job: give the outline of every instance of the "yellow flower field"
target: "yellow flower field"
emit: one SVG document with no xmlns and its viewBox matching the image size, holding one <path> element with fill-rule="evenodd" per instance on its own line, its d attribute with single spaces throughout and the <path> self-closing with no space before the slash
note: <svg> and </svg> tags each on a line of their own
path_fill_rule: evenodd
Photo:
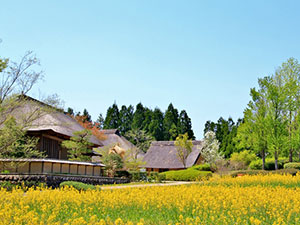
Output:
<svg viewBox="0 0 300 225">
<path fill-rule="evenodd" d="M 8 192 L 2 189 L 0 193 L 0 224 L 275 224 L 300 224 L 300 176 L 280 175 L 261 176 L 247 176 L 235 178 L 215 178 L 202 184 L 198 184 L 182 186 L 172 186 L 116 189 L 112 190 L 78 192 L 72 189 L 52 190 L 48 189 L 30 190 L 24 193 L 21 189 Z"/>
</svg>

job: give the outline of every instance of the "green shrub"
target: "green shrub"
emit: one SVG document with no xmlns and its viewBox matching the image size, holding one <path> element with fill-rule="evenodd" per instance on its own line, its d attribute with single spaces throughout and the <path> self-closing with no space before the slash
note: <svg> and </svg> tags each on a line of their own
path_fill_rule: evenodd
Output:
<svg viewBox="0 0 300 225">
<path fill-rule="evenodd" d="M 159 183 L 166 180 L 166 175 L 162 173 L 159 173 L 157 179 L 159 180 L 157 180 Z"/>
<path fill-rule="evenodd" d="M 122 171 L 116 171 L 115 176 L 116 177 L 126 178 L 130 178 L 130 176 L 131 176 L 129 172 L 124 170 L 120 170 Z"/>
<path fill-rule="evenodd" d="M 188 169 L 193 169 L 201 171 L 212 171 L 211 168 L 210 164 L 206 163 L 207 164 L 196 165 Z"/>
<path fill-rule="evenodd" d="M 80 191 L 92 190 L 96 190 L 97 189 L 94 185 L 86 184 L 81 182 L 69 181 L 65 181 L 66 182 L 62 182 L 60 185 L 61 188 L 68 186 L 68 187 L 72 187 Z"/>
<path fill-rule="evenodd" d="M 229 174 L 230 176 L 235 177 L 236 177 L 241 174 L 242 175 L 256 175 L 260 174 L 264 175 L 271 174 L 280 174 L 282 175 L 287 174 L 296 175 L 298 171 L 299 170 L 295 169 L 291 168 L 292 169 L 283 169 L 270 171 L 262 170 L 246 170 L 234 171 Z"/>
<path fill-rule="evenodd" d="M 166 179 L 166 180 L 175 181 L 194 181 L 204 179 L 206 179 L 212 176 L 212 172 L 210 171 L 201 171 L 193 169 L 185 169 L 187 170 L 169 171 L 161 173 L 161 174 L 165 175 Z"/>
<path fill-rule="evenodd" d="M 3 170 L 5 171 L 1 171 L 1 174 L 10 174 L 10 171 L 8 170 Z"/>
<path fill-rule="evenodd" d="M 133 171 L 131 173 L 130 171 L 131 177 L 131 181 L 147 181 L 147 172 Z"/>
<path fill-rule="evenodd" d="M 246 166 L 248 166 L 252 161 L 257 160 L 257 156 L 253 153 L 248 150 L 244 150 L 244 151 L 238 153 L 236 152 L 231 155 L 230 161 L 240 162 L 242 163 Z"/>
<path fill-rule="evenodd" d="M 294 163 L 288 163 L 284 164 L 284 169 L 290 169 L 291 168 L 296 169 L 300 169 L 300 163 L 292 162 Z"/>
<path fill-rule="evenodd" d="M 149 176 L 147 177 L 148 179 L 148 181 L 153 182 L 159 181 L 158 180 L 158 174 L 160 173 L 156 172 L 150 172 Z"/>
<path fill-rule="evenodd" d="M 282 174 L 280 175 L 290 174 L 294 176 L 299 172 L 299 170 L 294 168 L 288 168 L 286 169 L 282 169 L 273 171 L 269 171 L 269 173 L 276 174 Z"/>
<path fill-rule="evenodd" d="M 261 170 L 262 168 L 262 159 L 257 160 L 253 161 L 252 161 L 249 166 L 250 169 L 255 170 Z M 267 158 L 265 162 L 265 170 L 275 170 L 275 160 L 270 158 Z M 281 159 L 278 159 L 278 169 L 283 169 L 283 164 L 287 162 L 287 159 L 283 158 L 279 158 Z"/>
</svg>

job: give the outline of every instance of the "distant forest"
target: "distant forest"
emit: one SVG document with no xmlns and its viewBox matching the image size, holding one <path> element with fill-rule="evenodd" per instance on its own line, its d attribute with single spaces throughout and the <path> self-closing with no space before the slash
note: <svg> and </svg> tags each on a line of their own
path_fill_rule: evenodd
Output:
<svg viewBox="0 0 300 225">
<path fill-rule="evenodd" d="M 185 110 L 179 111 L 170 103 L 166 111 L 162 112 L 158 107 L 153 110 L 145 106 L 141 103 L 137 104 L 135 108 L 131 105 L 127 106 L 123 104 L 120 109 L 117 104 L 115 103 L 107 109 L 106 117 L 104 118 L 101 113 L 95 122 L 98 124 L 100 129 L 117 129 L 120 131 L 121 135 L 128 136 L 128 133 L 132 132 L 143 131 L 146 135 L 150 136 L 155 140 L 160 141 L 164 141 L 175 140 L 178 135 L 187 133 L 190 139 L 195 139 L 194 133 L 192 129 L 192 124 L 190 118 Z M 67 112 L 72 115 L 80 115 L 85 116 L 87 121 L 92 122 L 91 117 L 87 110 L 85 108 L 82 114 L 79 112 L 75 113 L 72 108 L 68 108 Z"/>
</svg>

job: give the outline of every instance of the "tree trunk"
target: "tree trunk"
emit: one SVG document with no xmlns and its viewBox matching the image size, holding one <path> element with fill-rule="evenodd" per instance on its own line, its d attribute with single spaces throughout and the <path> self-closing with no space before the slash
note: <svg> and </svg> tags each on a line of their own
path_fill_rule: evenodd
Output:
<svg viewBox="0 0 300 225">
<path fill-rule="evenodd" d="M 262 158 L 262 170 L 265 170 L 265 150 L 262 150 L 262 156 L 261 154 Z"/>
<path fill-rule="evenodd" d="M 275 170 L 278 170 L 278 155 L 276 150 L 274 155 L 275 157 Z"/>
<path fill-rule="evenodd" d="M 291 126 L 292 122 L 292 113 L 290 110 L 289 115 L 289 121 L 290 119 L 289 124 L 290 122 L 289 129 L 289 145 L 292 145 L 291 144 L 291 128 L 292 124 Z M 289 152 L 289 162 L 293 162 L 293 156 L 292 158 L 293 154 L 293 150 L 291 146 L 290 147 Z"/>
<path fill-rule="evenodd" d="M 290 149 L 289 154 L 289 162 L 293 162 L 293 151 L 294 150 Z"/>
</svg>

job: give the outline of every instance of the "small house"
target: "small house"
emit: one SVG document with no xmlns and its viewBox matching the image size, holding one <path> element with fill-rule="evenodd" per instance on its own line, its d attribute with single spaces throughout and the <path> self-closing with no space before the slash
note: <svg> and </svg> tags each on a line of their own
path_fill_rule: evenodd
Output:
<svg viewBox="0 0 300 225">
<path fill-rule="evenodd" d="M 154 171 L 155 172 L 162 172 L 170 170 L 176 170 L 185 169 L 182 162 L 179 159 L 177 155 L 177 149 L 173 141 L 154 141 L 147 152 L 144 157 L 144 162 L 146 163 L 145 167 L 148 172 Z M 187 168 L 201 163 L 203 159 L 200 154 L 200 151 L 202 147 L 202 141 L 193 141 L 193 149 L 187 158 L 186 163 Z"/>
</svg>

